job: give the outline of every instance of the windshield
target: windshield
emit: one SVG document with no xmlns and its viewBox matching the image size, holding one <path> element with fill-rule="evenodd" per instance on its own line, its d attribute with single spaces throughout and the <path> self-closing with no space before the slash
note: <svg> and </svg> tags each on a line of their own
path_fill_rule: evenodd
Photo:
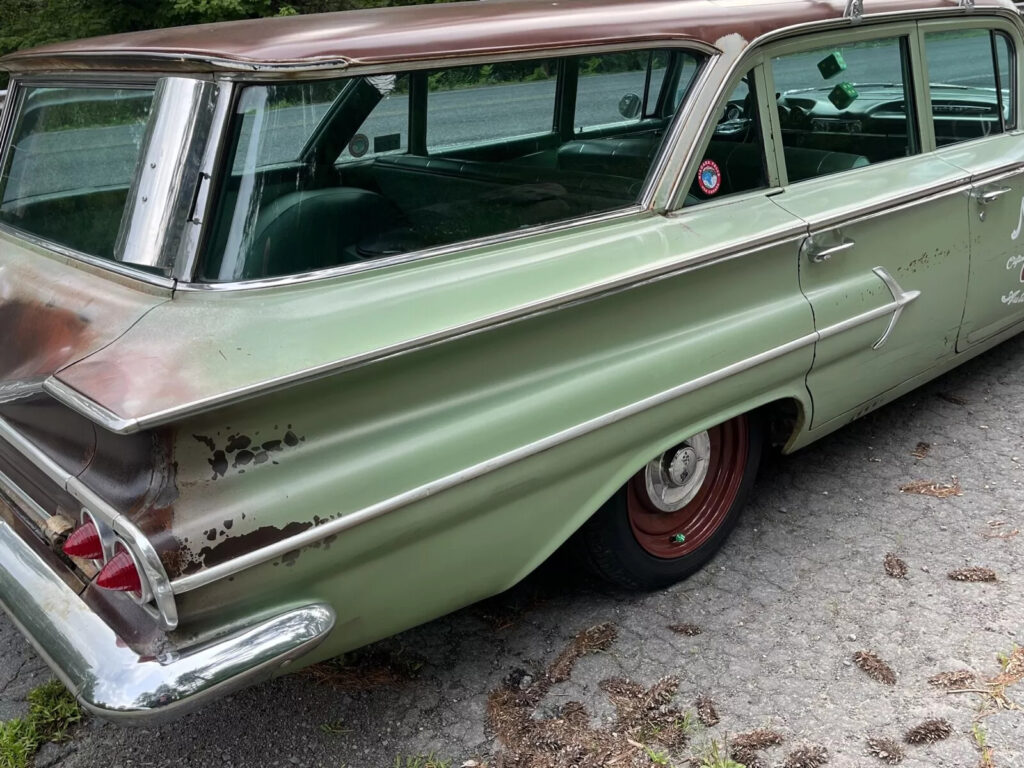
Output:
<svg viewBox="0 0 1024 768">
<path fill-rule="evenodd" d="M 20 107 L 13 130 L 11 144 L 0 179 L 0 223 L 89 255 L 112 259 L 128 194 L 139 160 L 141 147 L 153 100 L 153 90 L 93 87 L 27 87 L 21 92 Z"/>
</svg>

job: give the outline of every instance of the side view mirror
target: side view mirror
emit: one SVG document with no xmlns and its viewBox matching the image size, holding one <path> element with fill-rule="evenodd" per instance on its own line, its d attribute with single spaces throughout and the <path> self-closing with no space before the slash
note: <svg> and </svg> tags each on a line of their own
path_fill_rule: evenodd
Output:
<svg viewBox="0 0 1024 768">
<path fill-rule="evenodd" d="M 622 97 L 618 105 L 618 110 L 621 115 L 629 120 L 639 116 L 642 102 L 639 96 L 633 93 L 629 93 Z"/>
</svg>

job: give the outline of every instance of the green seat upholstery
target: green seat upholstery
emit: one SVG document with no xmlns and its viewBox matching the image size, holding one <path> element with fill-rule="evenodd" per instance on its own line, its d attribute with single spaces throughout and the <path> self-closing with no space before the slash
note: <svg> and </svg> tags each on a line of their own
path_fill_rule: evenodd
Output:
<svg viewBox="0 0 1024 768">
<path fill-rule="evenodd" d="M 350 249 L 369 235 L 399 226 L 404 219 L 395 207 L 381 195 L 361 189 L 340 187 L 292 192 L 282 196 L 261 211 L 240 279 L 291 274 L 335 266 L 351 261 Z"/>
</svg>

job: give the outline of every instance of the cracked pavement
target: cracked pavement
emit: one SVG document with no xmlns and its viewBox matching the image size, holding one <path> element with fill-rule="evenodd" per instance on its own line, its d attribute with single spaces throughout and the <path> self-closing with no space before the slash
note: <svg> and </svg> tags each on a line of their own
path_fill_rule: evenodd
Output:
<svg viewBox="0 0 1024 768">
<path fill-rule="evenodd" d="M 770 766 L 780 765 L 788 751 L 806 741 L 829 749 L 831 766 L 882 766 L 866 749 L 868 737 L 887 736 L 900 740 L 907 729 L 928 718 L 945 718 L 955 729 L 949 740 L 906 748 L 905 768 L 974 768 L 981 757 L 971 730 L 977 720 L 985 730 L 995 766 L 1024 768 L 1024 710 L 994 707 L 990 698 L 978 693 L 948 693 L 926 682 L 937 673 L 968 668 L 984 679 L 1000 673 L 997 656 L 1024 642 L 1024 531 L 1024 482 L 1024 337 L 1019 337 L 798 453 L 766 460 L 750 505 L 730 541 L 704 571 L 666 591 L 639 595 L 610 592 L 580 579 L 558 558 L 513 591 L 379 643 L 374 651 L 401 657 L 414 672 L 409 678 L 361 690 L 316 682 L 303 674 L 287 677 L 238 693 L 180 721 L 150 730 L 127 730 L 90 718 L 67 745 L 43 747 L 36 764 L 77 768 L 147 766 L 304 766 L 388 768 L 401 756 L 433 753 L 457 766 L 472 758 L 499 767 L 502 745 L 487 725 L 487 697 L 512 673 L 536 676 L 585 628 L 612 621 L 620 634 L 608 650 L 581 658 L 569 680 L 551 686 L 535 715 L 548 717 L 570 699 L 583 702 L 595 726 L 608 727 L 616 712 L 598 683 L 622 676 L 646 687 L 669 674 L 682 680 L 672 705 L 690 710 L 699 694 L 714 699 L 722 722 L 694 734 L 691 747 L 759 726 L 778 730 L 787 743 L 763 752 Z M 0 617 L 0 720 L 23 714 L 27 692 L 51 675 L 6 617 Z M 875 682 L 851 662 L 858 650 L 873 650 L 896 671 L 894 687 Z M 958 477 L 964 495 L 943 499 L 900 493 L 900 486 L 918 479 L 946 483 Z M 945 574 L 965 566 L 987 566 L 999 575 L 996 583 L 953 582 Z M 882 560 L 892 551 L 910 566 L 906 580 L 887 577 Z M 702 633 L 686 637 L 667 628 L 684 622 L 698 625 Z M 1006 694 L 1024 706 L 1024 682 Z M 911 455 L 920 441 L 932 446 L 923 459 Z"/>
</svg>

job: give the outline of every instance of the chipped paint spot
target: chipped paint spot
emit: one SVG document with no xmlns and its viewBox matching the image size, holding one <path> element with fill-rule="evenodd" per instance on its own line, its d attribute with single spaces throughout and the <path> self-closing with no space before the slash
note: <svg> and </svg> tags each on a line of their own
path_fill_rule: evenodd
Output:
<svg viewBox="0 0 1024 768">
<path fill-rule="evenodd" d="M 233 466 L 237 468 L 251 464 L 255 457 L 254 454 L 248 450 L 242 450 L 237 453 Z"/>
<path fill-rule="evenodd" d="M 312 522 L 292 522 L 282 528 L 271 526 L 264 526 L 245 534 L 227 538 L 212 547 L 204 547 L 198 554 L 199 562 L 194 562 L 188 567 L 190 571 L 198 570 L 202 567 L 208 568 L 233 559 L 254 550 L 297 535 L 313 526 Z"/>
<path fill-rule="evenodd" d="M 245 435 L 233 435 L 229 437 L 229 441 L 226 450 L 228 453 L 232 453 L 246 449 L 252 444 L 252 439 Z"/>
</svg>

